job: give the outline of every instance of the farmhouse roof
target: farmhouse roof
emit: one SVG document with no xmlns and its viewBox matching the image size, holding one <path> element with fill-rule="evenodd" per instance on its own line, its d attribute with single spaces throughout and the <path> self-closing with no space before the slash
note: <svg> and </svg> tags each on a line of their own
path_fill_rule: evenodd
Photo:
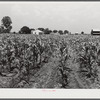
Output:
<svg viewBox="0 0 100 100">
<path fill-rule="evenodd" d="M 100 29 L 91 29 L 94 31 L 99 31 L 100 33 Z"/>
<path fill-rule="evenodd" d="M 36 32 L 42 32 L 44 31 L 37 30 L 33 30 Z"/>
</svg>

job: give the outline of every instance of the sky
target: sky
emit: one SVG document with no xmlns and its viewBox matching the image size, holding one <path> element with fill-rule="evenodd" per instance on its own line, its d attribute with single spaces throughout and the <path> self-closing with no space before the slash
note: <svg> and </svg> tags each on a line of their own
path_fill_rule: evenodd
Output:
<svg viewBox="0 0 100 100">
<path fill-rule="evenodd" d="M 100 29 L 100 2 L 77 2 L 68 2 L 70 1 L 64 2 L 48 2 L 50 1 L 44 2 L 35 2 L 37 1 L 29 2 L 20 2 L 16 1 L 18 2 L 0 2 L 0 21 L 4 16 L 8 16 L 10 17 L 12 21 L 12 25 L 13 27 L 12 31 L 16 31 L 16 32 L 20 30 L 23 26 L 27 26 L 30 28 L 35 28 L 35 29 L 40 27 L 47 28 L 54 30 L 54 29 L 61 30 L 67 30 L 73 33 L 78 32 L 84 31 L 86 33 L 90 33 L 91 31 L 91 29 Z M 1 21 L 0 23 L 1 25 Z"/>
</svg>

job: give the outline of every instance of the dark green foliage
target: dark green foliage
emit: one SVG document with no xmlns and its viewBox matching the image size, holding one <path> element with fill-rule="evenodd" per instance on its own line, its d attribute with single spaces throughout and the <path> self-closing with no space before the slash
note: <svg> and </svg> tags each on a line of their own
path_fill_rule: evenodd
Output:
<svg viewBox="0 0 100 100">
<path fill-rule="evenodd" d="M 63 31 L 61 30 L 60 30 L 57 32 L 61 35 L 63 35 Z"/>
<path fill-rule="evenodd" d="M 42 31 L 46 30 L 43 28 L 38 28 L 38 30 Z"/>
<path fill-rule="evenodd" d="M 51 48 L 49 44 L 47 46 L 47 43 L 42 41 L 43 40 L 39 37 L 35 37 L 35 40 L 31 40 L 27 42 L 25 39 L 23 39 L 15 37 L 11 37 L 11 39 L 9 36 L 7 37 L 2 38 L 1 44 L 0 47 L 0 70 L 1 68 L 0 72 L 2 76 L 3 74 L 1 73 L 5 73 L 5 77 L 6 76 L 11 73 L 12 73 L 17 75 L 18 73 L 18 76 L 17 77 L 19 80 L 19 82 L 23 81 L 23 80 L 27 82 L 29 82 L 31 76 L 35 74 L 34 71 L 36 70 L 38 71 L 43 65 L 43 63 L 47 63 L 48 62 L 47 58 L 48 59 L 52 56 L 52 52 L 50 48 Z M 11 86 L 13 87 L 16 87 L 17 83 L 15 83 Z M 16 68 L 17 70 L 17 72 L 13 72 L 15 71 Z"/>
<path fill-rule="evenodd" d="M 53 30 L 54 34 L 55 33 L 59 32 L 57 30 Z"/>
<path fill-rule="evenodd" d="M 0 27 L 0 33 L 3 33 L 4 31 L 4 26 L 2 24 Z"/>
<path fill-rule="evenodd" d="M 21 34 L 17 34 L 19 35 L 13 34 L 1 34 L 0 43 L 0 85 L 3 84 L 1 87 L 23 88 L 27 87 L 40 88 L 38 87 L 45 88 L 45 87 L 56 88 L 99 88 L 100 76 L 100 48 L 99 37 L 93 38 L 95 37 L 88 36 L 91 38 L 87 38 L 89 37 L 85 35 L 70 35 L 66 36 L 54 35 L 35 35 L 29 34 L 31 35 Z M 5 80 L 5 84 L 4 82 L 4 78 L 10 80 Z"/>
<path fill-rule="evenodd" d="M 20 30 L 20 32 L 18 33 L 23 34 L 31 34 L 31 31 L 29 27 L 25 26 L 23 26 Z"/>
<path fill-rule="evenodd" d="M 60 61 L 59 70 L 61 74 L 62 80 L 61 84 L 62 82 L 62 86 L 60 87 L 64 88 L 68 88 L 66 87 L 69 86 L 69 80 L 70 72 L 72 71 L 67 65 L 68 60 L 70 57 L 69 53 L 68 52 L 68 47 L 67 42 L 66 44 L 63 40 L 60 45 L 60 49 L 59 47 L 60 53 L 60 59 L 59 63 Z"/>
<path fill-rule="evenodd" d="M 97 56 L 98 53 L 97 48 L 96 46 L 90 43 L 89 44 L 85 43 L 82 47 L 82 51 L 80 51 L 79 55 L 79 59 L 78 57 L 80 65 L 79 69 L 82 74 L 83 74 L 88 78 L 93 78 L 94 80 L 98 78 L 98 70 L 97 72 L 98 68 L 98 64 L 97 59 L 98 59 Z"/>
<path fill-rule="evenodd" d="M 69 34 L 69 31 L 68 30 L 64 30 L 64 34 Z"/>
<path fill-rule="evenodd" d="M 44 28 L 44 34 L 50 34 L 51 33 L 51 29 L 50 31 L 47 27 L 45 30 Z"/>
<path fill-rule="evenodd" d="M 10 32 L 12 28 L 11 24 L 12 24 L 11 18 L 8 16 L 6 16 L 2 18 L 1 23 L 2 21 L 1 33 L 10 33 Z"/>
<path fill-rule="evenodd" d="M 12 23 L 11 18 L 8 16 L 7 16 L 3 17 L 3 19 L 1 21 L 5 28 L 8 28 Z"/>
<path fill-rule="evenodd" d="M 81 33 L 82 34 L 84 34 L 83 30 Z"/>
</svg>

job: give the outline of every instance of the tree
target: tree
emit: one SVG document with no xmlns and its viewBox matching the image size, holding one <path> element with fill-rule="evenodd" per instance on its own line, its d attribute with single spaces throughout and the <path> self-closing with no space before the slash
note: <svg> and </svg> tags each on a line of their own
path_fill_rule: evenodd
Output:
<svg viewBox="0 0 100 100">
<path fill-rule="evenodd" d="M 11 24 L 12 24 L 11 18 L 8 16 L 6 16 L 2 18 L 1 23 L 2 21 L 2 26 L 4 27 L 3 32 L 6 33 L 10 33 L 10 32 L 12 28 Z"/>
<path fill-rule="evenodd" d="M 49 30 L 49 33 L 52 33 L 52 30 Z"/>
<path fill-rule="evenodd" d="M 10 33 L 10 32 L 12 28 L 12 26 L 10 26 L 6 29 L 4 29 L 4 33 Z"/>
<path fill-rule="evenodd" d="M 54 34 L 55 33 L 59 32 L 57 30 L 53 30 Z"/>
<path fill-rule="evenodd" d="M 68 34 L 70 32 L 68 30 L 64 30 L 64 34 Z"/>
<path fill-rule="evenodd" d="M 84 34 L 83 30 L 81 33 L 82 34 Z"/>
<path fill-rule="evenodd" d="M 15 30 L 13 33 L 14 34 L 16 34 Z"/>
<path fill-rule="evenodd" d="M 93 28 L 91 31 L 91 35 L 93 35 Z"/>
<path fill-rule="evenodd" d="M 46 30 L 43 28 L 38 28 L 38 30 L 42 31 Z"/>
<path fill-rule="evenodd" d="M 63 35 L 63 32 L 64 31 L 60 30 L 58 31 L 60 35 Z"/>
<path fill-rule="evenodd" d="M 51 33 L 51 29 L 50 31 L 47 27 L 45 30 L 44 28 L 44 34 L 50 34 Z"/>
<path fill-rule="evenodd" d="M 3 33 L 4 31 L 4 26 L 1 25 L 0 28 L 0 33 Z"/>
<path fill-rule="evenodd" d="M 20 29 L 19 33 L 22 34 L 31 34 L 31 31 L 29 27 L 25 26 L 24 26 Z"/>
</svg>

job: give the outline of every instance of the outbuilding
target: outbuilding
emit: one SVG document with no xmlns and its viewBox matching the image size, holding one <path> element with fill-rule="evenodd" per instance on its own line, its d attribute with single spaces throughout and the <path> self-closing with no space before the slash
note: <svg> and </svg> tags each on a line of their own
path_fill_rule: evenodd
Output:
<svg viewBox="0 0 100 100">
<path fill-rule="evenodd" d="M 32 29 L 31 34 L 34 34 L 39 35 L 44 34 L 44 32 L 39 30 L 33 30 Z"/>
<path fill-rule="evenodd" d="M 91 31 L 91 35 L 100 35 L 100 30 L 96 29 L 92 29 Z"/>
</svg>

